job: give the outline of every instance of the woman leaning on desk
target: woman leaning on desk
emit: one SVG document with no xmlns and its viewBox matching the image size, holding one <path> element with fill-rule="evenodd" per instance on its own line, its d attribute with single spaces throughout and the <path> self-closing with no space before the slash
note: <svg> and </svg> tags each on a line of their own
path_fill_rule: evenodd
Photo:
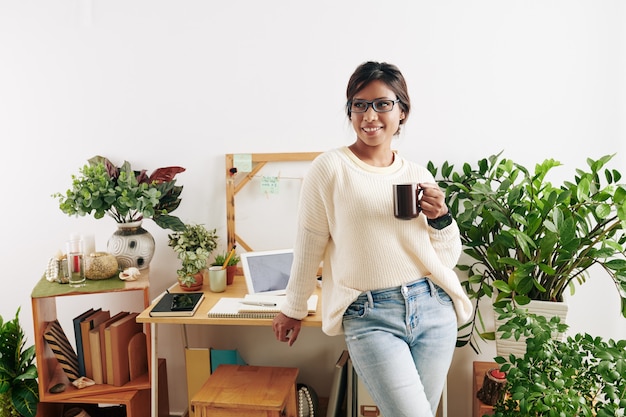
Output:
<svg viewBox="0 0 626 417">
<path fill-rule="evenodd" d="M 393 417 L 423 417 L 435 414 L 455 347 L 457 324 L 468 320 L 472 312 L 472 306 L 453 270 L 461 253 L 461 244 L 457 225 L 448 213 L 443 194 L 426 168 L 406 160 L 391 149 L 391 142 L 410 113 L 410 102 L 404 77 L 396 66 L 385 63 L 367 62 L 358 67 L 352 75 L 347 86 L 347 114 L 356 133 L 354 144 L 324 153 L 315 159 L 303 183 L 298 219 L 298 226 L 293 265 L 287 291 L 287 301 L 281 313 L 274 319 L 273 328 L 277 340 L 293 344 L 298 336 L 302 320 L 307 314 L 306 301 L 315 288 L 317 268 L 323 259 L 322 313 L 323 331 L 329 335 L 343 334 L 354 366 L 383 415 Z M 394 217 L 392 184 L 416 182 L 423 190 L 420 215 L 411 220 L 400 220 Z"/>
</svg>

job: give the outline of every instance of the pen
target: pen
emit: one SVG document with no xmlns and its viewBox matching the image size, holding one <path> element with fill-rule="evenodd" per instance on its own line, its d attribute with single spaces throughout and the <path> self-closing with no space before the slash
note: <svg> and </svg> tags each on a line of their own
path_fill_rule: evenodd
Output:
<svg viewBox="0 0 626 417">
<path fill-rule="evenodd" d="M 240 303 L 242 304 L 255 306 L 270 307 L 275 307 L 276 305 L 276 303 L 266 302 L 246 301 L 241 301 Z"/>
<path fill-rule="evenodd" d="M 235 253 L 236 245 L 234 245 L 231 250 L 228 256 L 222 266 L 222 269 L 225 269 L 228 264 L 228 263 L 234 254 Z"/>
</svg>

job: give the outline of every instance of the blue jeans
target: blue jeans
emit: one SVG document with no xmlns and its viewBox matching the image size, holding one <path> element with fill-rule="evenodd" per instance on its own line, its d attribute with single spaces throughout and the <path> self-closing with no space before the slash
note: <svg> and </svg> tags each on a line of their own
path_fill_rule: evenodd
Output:
<svg viewBox="0 0 626 417">
<path fill-rule="evenodd" d="M 457 332 L 456 314 L 450 297 L 428 279 L 423 279 L 398 287 L 362 293 L 347 309 L 343 317 L 343 323 L 346 343 L 355 369 L 384 417 L 431 417 L 435 415 L 455 348 Z"/>
</svg>

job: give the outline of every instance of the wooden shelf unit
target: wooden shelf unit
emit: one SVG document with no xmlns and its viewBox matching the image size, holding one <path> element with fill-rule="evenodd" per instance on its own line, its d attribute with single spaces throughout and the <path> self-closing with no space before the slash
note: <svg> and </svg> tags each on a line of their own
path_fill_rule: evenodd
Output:
<svg viewBox="0 0 626 417">
<path fill-rule="evenodd" d="M 144 308 L 150 305 L 148 271 L 142 271 L 141 278 L 132 282 L 111 281 L 110 288 L 101 282 L 95 284 L 88 280 L 85 286 L 77 289 L 64 285 L 49 282 L 43 277 L 33 290 L 31 297 L 34 331 L 34 341 L 38 373 L 40 405 L 38 409 L 38 416 L 46 416 L 47 412 L 60 409 L 66 404 L 94 404 L 103 403 L 125 405 L 127 417 L 145 417 L 150 415 L 150 365 L 148 373 L 122 386 L 116 386 L 105 384 L 98 384 L 78 390 L 71 384 L 44 338 L 44 333 L 48 323 L 57 319 L 57 301 L 88 294 L 113 294 L 117 292 L 140 291 Z M 66 384 L 65 392 L 52 394 L 48 389 L 58 383 Z M 67 323 L 61 324 L 69 340 L 73 337 L 73 327 Z M 149 358 L 151 350 L 150 326 L 143 326 L 148 340 L 147 352 Z M 164 359 L 162 367 L 159 362 L 159 371 L 165 372 Z M 165 391 L 163 400 L 167 405 L 167 395 Z"/>
</svg>

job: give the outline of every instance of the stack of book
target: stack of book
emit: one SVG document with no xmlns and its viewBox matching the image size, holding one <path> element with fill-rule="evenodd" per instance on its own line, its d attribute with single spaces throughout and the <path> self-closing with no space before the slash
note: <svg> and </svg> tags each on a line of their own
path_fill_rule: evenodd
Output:
<svg viewBox="0 0 626 417">
<path fill-rule="evenodd" d="M 91 308 L 73 319 L 74 330 L 79 369 L 80 375 L 91 379 L 97 384 L 108 384 L 116 386 L 122 386 L 137 377 L 146 374 L 148 370 L 147 343 L 142 324 L 136 322 L 137 313 L 123 311 L 113 315 L 108 311 Z"/>
</svg>

